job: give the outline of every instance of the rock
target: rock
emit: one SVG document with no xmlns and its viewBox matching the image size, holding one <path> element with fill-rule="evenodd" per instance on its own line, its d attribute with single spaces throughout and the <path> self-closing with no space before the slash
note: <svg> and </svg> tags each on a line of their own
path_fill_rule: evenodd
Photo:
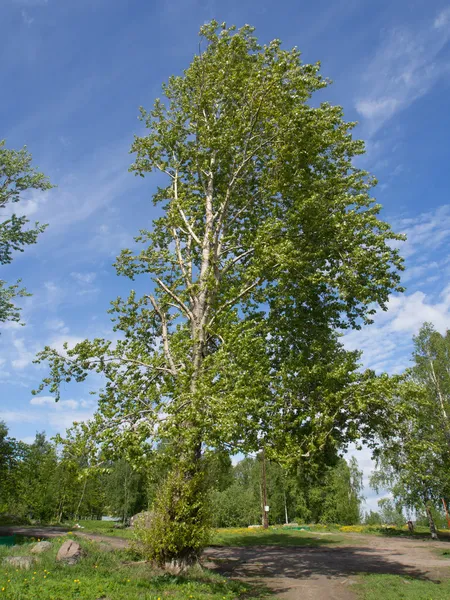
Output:
<svg viewBox="0 0 450 600">
<path fill-rule="evenodd" d="M 262 528 L 262 525 L 249 525 L 248 528 L 251 529 Z"/>
<path fill-rule="evenodd" d="M 77 564 L 83 555 L 83 551 L 80 545 L 76 542 L 72 540 L 68 540 L 64 542 L 58 551 L 56 558 L 57 562 L 63 562 L 69 565 Z"/>
<path fill-rule="evenodd" d="M 3 563 L 15 568 L 22 569 L 29 569 L 33 566 L 34 561 L 33 557 L 21 556 L 11 556 L 13 557 L 8 557 L 4 559 Z"/>
<path fill-rule="evenodd" d="M 153 519 L 154 515 L 154 513 L 150 511 L 143 511 L 131 517 L 130 522 L 130 527 L 134 527 L 136 524 L 138 522 L 146 528 L 149 528 Z"/>
<path fill-rule="evenodd" d="M 52 544 L 50 542 L 46 541 L 42 541 L 38 543 L 31 549 L 31 553 L 35 554 L 39 554 L 46 551 L 50 550 L 52 548 Z"/>
</svg>

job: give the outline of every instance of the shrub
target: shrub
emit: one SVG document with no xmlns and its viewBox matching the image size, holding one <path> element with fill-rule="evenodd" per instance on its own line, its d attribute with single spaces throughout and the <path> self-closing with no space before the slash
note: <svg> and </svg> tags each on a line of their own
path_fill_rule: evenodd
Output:
<svg viewBox="0 0 450 600">
<path fill-rule="evenodd" d="M 203 549 L 209 543 L 211 531 L 207 497 L 202 473 L 197 473 L 190 475 L 180 466 L 170 474 L 159 489 L 152 507 L 153 516 L 150 525 L 146 525 L 145 520 L 138 520 L 135 526 L 136 543 L 135 548 L 147 559 L 161 566 L 170 566 L 182 569 L 196 562 Z"/>
</svg>

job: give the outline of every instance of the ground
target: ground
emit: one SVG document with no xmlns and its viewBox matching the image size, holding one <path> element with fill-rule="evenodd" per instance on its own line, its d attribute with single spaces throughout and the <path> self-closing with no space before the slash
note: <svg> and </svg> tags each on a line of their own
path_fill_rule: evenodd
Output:
<svg viewBox="0 0 450 600">
<path fill-rule="evenodd" d="M 450 552 L 450 544 L 446 541 L 435 542 L 427 539 L 404 537 L 388 537 L 347 533 L 338 535 L 331 533 L 297 532 L 293 535 L 282 532 L 231 532 L 216 537 L 217 545 L 206 550 L 203 559 L 204 565 L 224 576 L 242 581 L 254 590 L 268 587 L 277 598 L 289 600 L 337 600 L 413 598 L 423 600 L 438 600 L 450 598 L 450 562 L 447 556 Z M 100 543 L 105 548 L 126 548 L 128 540 L 96 533 L 76 532 L 79 537 Z M 38 537 L 61 536 L 61 528 L 26 528 L 12 527 L 8 531 Z M 7 529 L 0 527 L 0 535 L 7 535 Z"/>
</svg>

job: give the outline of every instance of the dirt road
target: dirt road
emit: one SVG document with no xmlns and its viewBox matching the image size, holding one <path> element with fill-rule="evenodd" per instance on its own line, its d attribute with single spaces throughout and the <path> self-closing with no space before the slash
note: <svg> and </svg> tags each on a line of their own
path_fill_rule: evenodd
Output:
<svg viewBox="0 0 450 600">
<path fill-rule="evenodd" d="M 204 554 L 204 562 L 206 566 L 231 577 L 248 581 L 254 584 L 269 587 L 277 597 L 286 600 L 353 600 L 357 597 L 351 587 L 357 582 L 356 575 L 364 573 L 386 573 L 434 580 L 450 577 L 450 560 L 439 558 L 437 550 L 450 549 L 450 545 L 445 542 L 435 542 L 404 538 L 386 538 L 374 536 L 346 535 L 344 543 L 315 547 L 302 546 L 296 547 L 264 546 L 240 547 L 209 547 Z M 43 538 L 60 536 L 70 530 L 63 528 L 0 527 L 0 535 L 19 534 Z M 123 538 L 84 533 L 77 530 L 76 535 L 101 543 L 106 548 L 126 548 L 129 542 Z"/>
<path fill-rule="evenodd" d="M 387 538 L 360 535 L 346 538 L 344 545 L 321 547 L 292 547 L 266 546 L 238 548 L 208 548 L 205 554 L 210 566 L 229 576 L 269 587 L 278 598 L 289 600 L 351 600 L 356 598 L 356 594 L 352 591 L 352 587 L 357 581 L 356 575 L 364 573 L 376 573 L 395 574 L 426 579 L 437 579 L 450 576 L 450 562 L 440 558 L 432 550 L 449 548 L 448 543 L 442 542 L 425 542 L 413 539 Z"/>
</svg>

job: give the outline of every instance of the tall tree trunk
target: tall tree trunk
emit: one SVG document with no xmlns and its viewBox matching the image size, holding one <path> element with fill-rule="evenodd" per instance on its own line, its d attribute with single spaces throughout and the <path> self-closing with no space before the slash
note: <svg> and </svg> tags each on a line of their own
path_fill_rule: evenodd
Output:
<svg viewBox="0 0 450 600">
<path fill-rule="evenodd" d="M 425 505 L 429 523 L 430 531 L 432 539 L 436 539 L 437 541 L 438 537 L 437 532 L 434 520 L 429 506 L 427 501 L 426 500 Z"/>
<path fill-rule="evenodd" d="M 265 451 L 263 448 L 262 455 L 262 471 L 261 484 L 262 516 L 262 524 L 264 529 L 268 529 L 268 514 L 266 509 L 267 503 L 267 491 L 266 470 L 266 466 Z"/>
<path fill-rule="evenodd" d="M 284 486 L 283 493 L 284 491 L 284 500 L 285 518 L 285 524 L 288 525 L 289 523 L 288 513 L 287 504 L 286 490 Z"/>
<path fill-rule="evenodd" d="M 78 521 L 79 518 L 79 514 L 82 502 L 84 498 L 86 488 L 87 484 L 87 477 L 85 477 L 84 483 L 81 496 L 77 507 L 74 519 L 76 521 Z"/>
</svg>

